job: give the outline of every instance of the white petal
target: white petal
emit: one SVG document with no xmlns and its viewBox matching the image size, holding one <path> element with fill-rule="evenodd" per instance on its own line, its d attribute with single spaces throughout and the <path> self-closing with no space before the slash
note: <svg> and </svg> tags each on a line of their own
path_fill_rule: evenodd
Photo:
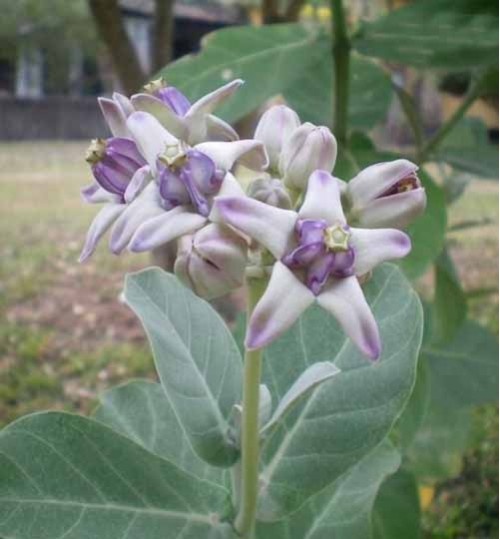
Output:
<svg viewBox="0 0 500 539">
<path fill-rule="evenodd" d="M 343 329 L 362 353 L 374 360 L 379 358 L 381 347 L 380 339 L 376 321 L 367 303 L 356 276 L 346 278 L 331 281 L 324 290 L 317 298 L 319 305 L 331 313 L 337 320 Z"/>
<path fill-rule="evenodd" d="M 212 113 L 218 105 L 234 93 L 244 82 L 242 79 L 237 79 L 227 84 L 204 96 L 194 103 L 186 113 L 186 117 L 192 117 L 197 115 L 208 114 Z"/>
<path fill-rule="evenodd" d="M 117 92 L 114 92 L 112 95 L 113 100 L 118 104 L 124 113 L 126 117 L 127 117 L 134 112 L 134 108 L 129 98 L 124 95 Z"/>
<path fill-rule="evenodd" d="M 200 228 L 206 223 L 206 218 L 196 213 L 191 212 L 184 207 L 180 206 L 147 220 L 138 227 L 131 240 L 129 246 L 129 250 L 135 252 L 149 251 L 161 245 L 165 244 L 186 234 L 191 233 Z"/>
<path fill-rule="evenodd" d="M 364 169 L 354 178 L 348 182 L 348 191 L 352 199 L 353 204 L 356 208 L 364 206 L 367 202 L 376 198 L 386 191 L 398 181 L 413 173 L 419 169 L 416 164 L 404 159 L 400 159 L 389 162 L 378 163 L 370 166 Z"/>
<path fill-rule="evenodd" d="M 84 262 L 94 251 L 99 240 L 113 223 L 126 208 L 125 204 L 108 204 L 101 209 L 93 220 L 88 230 L 84 246 L 79 258 L 79 262 Z"/>
<path fill-rule="evenodd" d="M 226 122 L 216 116 L 212 115 L 206 116 L 207 132 L 207 136 L 208 140 L 213 141 L 235 141 L 239 139 L 237 132 Z"/>
<path fill-rule="evenodd" d="M 150 168 L 147 164 L 136 171 L 132 177 L 125 191 L 124 196 L 125 201 L 128 203 L 132 202 L 139 194 L 143 190 L 147 183 L 152 177 Z"/>
<path fill-rule="evenodd" d="M 219 190 L 218 197 L 246 197 L 245 193 L 243 189 L 235 177 L 230 172 L 226 173 L 226 174 Z M 209 220 L 218 223 L 223 222 L 223 218 L 221 217 L 215 204 L 214 204 L 209 215 Z"/>
<path fill-rule="evenodd" d="M 337 179 L 327 172 L 321 170 L 317 170 L 309 177 L 307 189 L 304 201 L 299 211 L 300 218 L 317 219 L 325 219 L 329 224 L 342 223 L 346 222 L 341 202 L 339 186 Z"/>
<path fill-rule="evenodd" d="M 279 260 L 289 249 L 293 240 L 293 233 L 298 214 L 292 211 L 280 209 L 246 197 L 216 197 L 214 201 L 215 207 L 223 221 L 257 241 L 265 247 Z"/>
<path fill-rule="evenodd" d="M 187 140 L 188 129 L 185 120 L 173 112 L 168 106 L 155 96 L 143 93 L 134 95 L 131 99 L 134 107 L 139 111 L 144 111 L 154 116 L 160 123 L 163 127 L 180 140 Z"/>
<path fill-rule="evenodd" d="M 88 203 L 121 203 L 121 199 L 120 196 L 110 193 L 101 187 L 96 181 L 87 186 L 81 189 L 81 195 L 84 201 Z"/>
<path fill-rule="evenodd" d="M 126 124 L 126 115 L 120 106 L 113 100 L 101 97 L 97 99 L 106 122 L 113 136 L 118 137 L 130 137 L 130 134 Z"/>
<path fill-rule="evenodd" d="M 351 235 L 350 242 L 355 252 L 355 257 L 354 268 L 357 275 L 362 275 L 368 272 L 376 266 L 385 261 L 404 257 L 411 251 L 411 242 L 409 237 L 405 233 L 395 229 L 365 229 L 351 228 Z"/>
<path fill-rule="evenodd" d="M 135 112 L 128 117 L 127 125 L 136 143 L 139 150 L 147 162 L 150 166 L 153 173 L 156 173 L 156 162 L 159 155 L 163 153 L 167 144 L 175 144 L 178 140 L 164 128 L 155 117 L 148 113 L 144 112 Z"/>
<path fill-rule="evenodd" d="M 155 182 L 151 182 L 144 190 L 126 209 L 113 226 L 109 244 L 110 249 L 113 253 L 118 254 L 125 248 L 136 231 L 143 222 L 165 212 L 164 208 L 160 204 L 160 197 Z"/>
<path fill-rule="evenodd" d="M 259 171 L 267 168 L 268 164 L 267 154 L 263 144 L 261 142 L 253 140 L 240 140 L 231 142 L 206 142 L 196 145 L 195 149 L 209 156 L 218 168 L 228 171 L 232 169 L 233 165 L 237 162 L 253 170 Z"/>
<path fill-rule="evenodd" d="M 315 298 L 311 291 L 282 263 L 278 261 L 275 265 L 268 285 L 264 294 L 257 304 L 251 316 L 244 345 L 249 349 L 260 348 L 268 344 L 279 336 L 290 327 L 307 308 L 313 303 Z"/>
<path fill-rule="evenodd" d="M 424 211 L 426 204 L 426 194 L 424 188 L 419 188 L 409 191 L 403 192 L 393 195 L 376 199 L 368 203 L 362 210 L 358 212 L 358 218 L 357 222 L 361 227 L 372 228 L 404 228 L 409 224 Z"/>
</svg>

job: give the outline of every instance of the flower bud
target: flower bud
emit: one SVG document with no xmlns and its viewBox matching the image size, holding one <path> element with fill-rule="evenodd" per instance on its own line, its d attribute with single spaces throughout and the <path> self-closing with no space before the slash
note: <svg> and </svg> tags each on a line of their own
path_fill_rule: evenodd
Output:
<svg viewBox="0 0 500 539">
<path fill-rule="evenodd" d="M 418 167 L 410 161 L 402 159 L 390 162 L 375 164 L 364 169 L 348 183 L 344 194 L 350 206 L 350 220 L 363 227 L 380 228 L 385 228 L 389 227 L 402 228 L 406 226 L 424 210 L 426 205 L 426 194 L 417 175 Z"/>
<path fill-rule="evenodd" d="M 264 143 L 266 149 L 269 157 L 270 167 L 273 170 L 277 170 L 279 165 L 279 160 L 281 151 L 284 144 L 294 130 L 300 126 L 300 120 L 297 114 L 291 109 L 283 105 L 278 105 L 270 108 L 263 114 L 257 126 L 254 138 Z"/>
<path fill-rule="evenodd" d="M 193 234 L 181 237 L 178 242 L 178 252 L 174 267 L 174 271 L 178 278 L 198 295 L 207 299 L 211 299 L 221 296 L 242 285 L 247 258 L 247 244 L 242 238 L 229 228 L 223 225 L 210 223 Z"/>
<path fill-rule="evenodd" d="M 150 82 L 143 87 L 144 91 L 158 98 L 174 112 L 178 116 L 184 116 L 191 106 L 191 104 L 187 98 L 176 88 L 172 86 L 168 86 L 166 82 L 161 78 Z"/>
<path fill-rule="evenodd" d="M 108 139 L 94 139 L 88 149 L 86 155 L 86 160 L 91 166 L 92 171 L 96 181 L 106 191 L 124 198 L 125 193 L 135 173 L 147 164 L 139 152 L 135 144 L 131 139 L 119 137 L 113 137 Z"/>
<path fill-rule="evenodd" d="M 289 195 L 281 180 L 272 178 L 268 176 L 254 180 L 250 185 L 247 192 L 248 196 L 269 205 L 285 209 L 290 209 L 292 206 L 291 200 Z"/>
<path fill-rule="evenodd" d="M 310 123 L 305 123 L 294 131 L 284 144 L 279 163 L 279 169 L 287 187 L 300 190 L 304 190 L 307 186 L 309 176 L 316 170 L 331 172 L 335 163 L 337 152 L 337 145 L 335 137 L 327 127 L 317 127 Z"/>
</svg>

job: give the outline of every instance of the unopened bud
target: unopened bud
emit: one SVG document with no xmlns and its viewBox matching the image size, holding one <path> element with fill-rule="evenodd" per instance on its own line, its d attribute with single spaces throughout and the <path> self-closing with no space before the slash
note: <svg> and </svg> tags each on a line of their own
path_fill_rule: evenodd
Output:
<svg viewBox="0 0 500 539">
<path fill-rule="evenodd" d="M 212 223 L 204 227 L 193 234 L 184 236 L 178 242 L 178 250 L 174 271 L 178 278 L 198 295 L 207 299 L 212 299 L 224 295 L 243 284 L 245 268 L 247 259 L 247 244 L 242 238 L 226 226 Z"/>
<path fill-rule="evenodd" d="M 390 162 L 374 164 L 364 169 L 348 183 L 344 195 L 350 207 L 350 220 L 363 227 L 380 228 L 404 228 L 424 210 L 426 205 L 426 194 L 417 175 L 418 167 L 410 161 L 402 159 Z"/>
<path fill-rule="evenodd" d="M 250 185 L 247 192 L 248 196 L 269 205 L 285 209 L 289 209 L 293 206 L 289 195 L 281 180 L 269 177 L 255 179 Z"/>
<path fill-rule="evenodd" d="M 279 168 L 286 185 L 291 188 L 303 191 L 307 186 L 309 176 L 316 170 L 331 172 L 335 163 L 337 152 L 337 144 L 334 136 L 327 127 L 317 127 L 310 123 L 305 123 L 294 131 L 284 145 L 280 158 Z"/>
<path fill-rule="evenodd" d="M 280 155 L 284 144 L 294 130 L 300 126 L 300 120 L 297 114 L 291 109 L 283 105 L 277 105 L 267 110 L 262 116 L 257 126 L 254 138 L 264 143 L 266 149 L 269 157 L 270 166 L 271 170 L 278 170 Z"/>
</svg>

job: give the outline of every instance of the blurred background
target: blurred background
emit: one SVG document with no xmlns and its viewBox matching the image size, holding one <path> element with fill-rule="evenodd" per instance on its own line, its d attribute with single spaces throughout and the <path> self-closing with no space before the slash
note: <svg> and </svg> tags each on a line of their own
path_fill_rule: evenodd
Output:
<svg viewBox="0 0 500 539">
<path fill-rule="evenodd" d="M 287 23 L 330 25 L 330 3 L 317 0 L 183 0 L 0 0 L 0 351 L 0 427 L 27 412 L 49 408 L 90 412 L 100 391 L 130 377 L 155 377 L 154 369 L 142 329 L 132 313 L 118 301 L 124 273 L 148 265 L 148 256 L 108 254 L 104 241 L 92 259 L 80 266 L 77 261 L 87 227 L 97 208 L 82 204 L 78 190 L 91 180 L 83 155 L 90 138 L 108 135 L 95 98 L 116 91 L 134 93 L 169 62 L 199 50 L 204 36 L 214 31 L 235 26 Z M 449 255 L 454 261 L 470 316 L 498 336 L 498 181 L 480 152 L 472 156 L 468 166 L 459 166 L 460 154 L 427 167 L 449 203 L 446 233 Z M 460 452 L 450 451 L 445 473 L 437 473 L 419 487 L 425 537 L 498 537 L 498 407 L 491 403 L 474 409 L 472 426 L 461 442 Z M 462 105 L 471 77 L 470 71 L 419 69 L 381 58 L 376 75 L 354 80 L 373 120 L 369 126 L 357 121 L 384 150 L 403 151 L 412 144 L 412 133 L 402 111 L 404 103 L 390 88 L 391 83 L 410 96 L 422 119 L 422 131 L 430 137 Z M 459 147 L 463 137 L 475 132 L 489 155 L 498 152 L 498 70 L 496 84 L 474 101 L 466 116 L 468 131 L 458 129 L 454 136 Z M 353 29 L 410 3 L 394 0 L 351 0 L 345 3 Z M 235 125 L 242 136 L 250 136 L 266 103 L 238 115 Z M 431 268 L 421 275 L 415 283 L 424 298 L 432 295 L 436 274 Z M 227 317 L 231 317 L 230 301 L 218 302 Z M 267 103 L 283 100 L 282 94 L 267 98 Z M 386 81 L 390 91 L 381 90 Z"/>
</svg>

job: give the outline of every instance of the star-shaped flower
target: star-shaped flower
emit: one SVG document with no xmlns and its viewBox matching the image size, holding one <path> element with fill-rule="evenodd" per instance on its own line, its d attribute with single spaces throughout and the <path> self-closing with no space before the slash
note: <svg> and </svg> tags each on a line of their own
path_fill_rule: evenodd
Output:
<svg viewBox="0 0 500 539">
<path fill-rule="evenodd" d="M 245 344 L 248 349 L 260 348 L 270 343 L 294 323 L 304 310 L 315 301 L 333 315 L 360 351 L 372 359 L 377 359 L 380 354 L 381 346 L 377 324 L 366 301 L 357 277 L 366 274 L 383 261 L 404 257 L 410 250 L 411 245 L 407 234 L 395 229 L 370 229 L 352 228 L 347 225 L 341 204 L 339 184 L 328 172 L 317 170 L 310 176 L 304 201 L 298 213 L 269 206 L 253 199 L 240 197 L 216 197 L 215 206 L 226 223 L 254 239 L 270 251 L 277 258 L 267 289 L 255 308 L 249 323 Z"/>
</svg>

